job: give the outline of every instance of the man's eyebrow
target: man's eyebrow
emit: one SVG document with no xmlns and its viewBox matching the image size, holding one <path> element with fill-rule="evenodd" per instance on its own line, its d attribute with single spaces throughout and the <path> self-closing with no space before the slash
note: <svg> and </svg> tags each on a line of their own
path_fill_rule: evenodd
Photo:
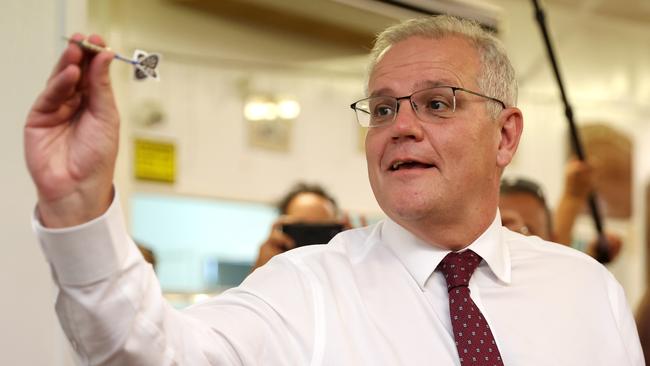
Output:
<svg viewBox="0 0 650 366">
<path fill-rule="evenodd" d="M 391 88 L 381 88 L 383 89 L 376 90 L 369 94 L 370 97 L 381 96 L 392 96 L 395 94 L 392 90 Z"/>
</svg>

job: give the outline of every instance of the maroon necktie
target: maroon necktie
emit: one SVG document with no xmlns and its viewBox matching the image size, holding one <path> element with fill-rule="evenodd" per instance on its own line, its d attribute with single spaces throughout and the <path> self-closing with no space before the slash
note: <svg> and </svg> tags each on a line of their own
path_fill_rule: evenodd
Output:
<svg viewBox="0 0 650 366">
<path fill-rule="evenodd" d="M 465 366 L 503 366 L 502 359 L 489 326 L 479 309 L 471 298 L 468 286 L 470 278 L 482 259 L 479 255 L 470 250 L 459 253 L 451 252 L 439 263 L 438 268 L 445 276 L 449 295 L 449 304 L 451 320 L 455 341 L 461 364 Z"/>
</svg>

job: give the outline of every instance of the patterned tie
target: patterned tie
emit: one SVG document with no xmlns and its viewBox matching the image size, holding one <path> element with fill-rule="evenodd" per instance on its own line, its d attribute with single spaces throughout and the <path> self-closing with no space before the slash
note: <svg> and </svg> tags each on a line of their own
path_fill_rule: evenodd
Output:
<svg viewBox="0 0 650 366">
<path fill-rule="evenodd" d="M 462 366 L 503 366 L 502 359 L 489 326 L 479 309 L 470 297 L 470 292 L 468 285 L 470 278 L 482 259 L 479 255 L 470 250 L 459 253 L 451 252 L 439 263 L 438 268 L 445 276 L 447 283 L 451 321 L 457 349 Z"/>
</svg>

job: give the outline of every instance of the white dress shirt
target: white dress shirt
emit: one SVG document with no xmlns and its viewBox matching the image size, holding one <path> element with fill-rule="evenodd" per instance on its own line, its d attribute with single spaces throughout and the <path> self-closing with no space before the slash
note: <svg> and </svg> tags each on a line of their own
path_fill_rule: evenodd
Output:
<svg viewBox="0 0 650 366">
<path fill-rule="evenodd" d="M 448 251 L 428 245 L 389 219 L 370 227 L 342 232 L 327 245 L 306 246 L 278 256 L 249 276 L 242 285 L 202 303 L 177 312 L 163 299 L 155 274 L 142 258 L 126 231 L 117 199 L 104 215 L 86 224 L 67 229 L 45 229 L 35 219 L 34 226 L 53 271 L 53 276 L 60 289 L 56 309 L 64 330 L 84 364 L 137 365 L 460 365 L 450 323 L 445 279 L 435 268 Z M 470 281 L 471 296 L 484 314 L 493 332 L 505 365 L 636 366 L 644 364 L 636 328 L 621 286 L 603 266 L 578 251 L 534 237 L 521 236 L 502 227 L 498 213 L 492 225 L 469 247 L 484 259 Z"/>
</svg>

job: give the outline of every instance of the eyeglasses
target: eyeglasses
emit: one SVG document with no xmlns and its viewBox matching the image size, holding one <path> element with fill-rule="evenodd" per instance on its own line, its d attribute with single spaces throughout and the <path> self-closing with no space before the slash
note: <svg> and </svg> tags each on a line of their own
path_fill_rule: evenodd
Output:
<svg viewBox="0 0 650 366">
<path fill-rule="evenodd" d="M 459 87 L 447 86 L 438 86 L 417 91 L 407 96 L 398 97 L 386 96 L 375 96 L 359 100 L 349 106 L 355 111 L 357 119 L 360 125 L 364 127 L 378 127 L 392 123 L 395 119 L 399 110 L 401 100 L 408 100 L 417 117 L 424 122 L 436 122 L 440 119 L 450 118 L 456 110 L 457 105 L 456 96 L 456 91 L 461 91 L 497 102 L 505 109 L 506 105 L 501 100 Z"/>
</svg>

